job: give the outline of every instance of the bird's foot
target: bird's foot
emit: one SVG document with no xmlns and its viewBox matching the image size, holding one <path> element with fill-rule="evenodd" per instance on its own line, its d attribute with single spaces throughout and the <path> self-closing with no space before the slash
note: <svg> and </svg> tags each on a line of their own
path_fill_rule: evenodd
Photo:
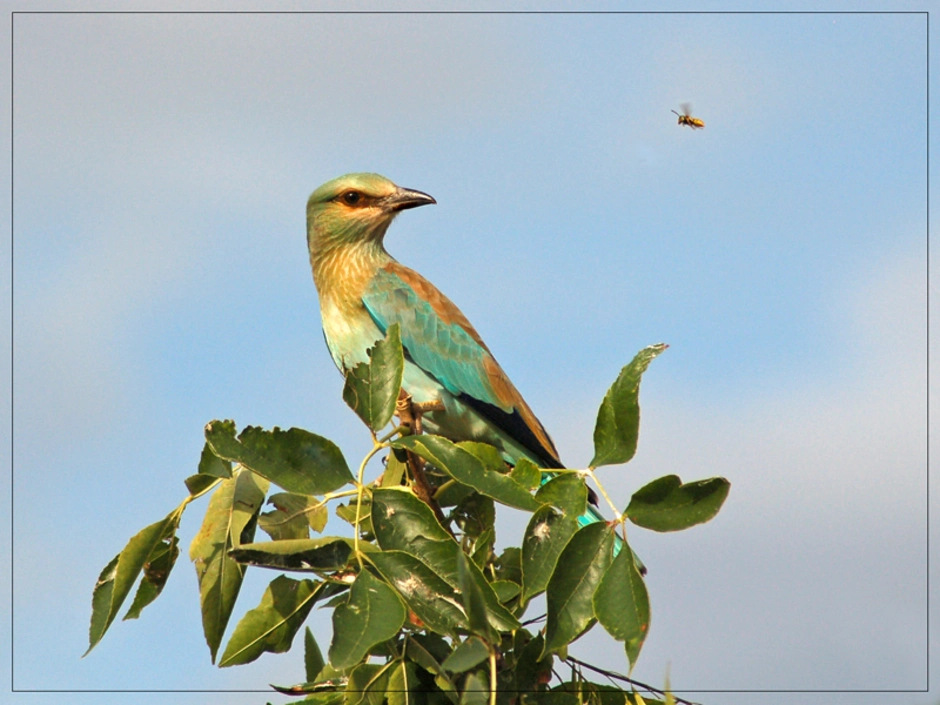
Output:
<svg viewBox="0 0 940 705">
<path fill-rule="evenodd" d="M 408 450 L 408 465 L 413 481 L 412 488 L 416 496 L 429 506 L 434 512 L 441 525 L 450 532 L 448 523 L 440 507 L 433 496 L 434 492 L 424 471 L 424 460 Z M 421 433 L 421 415 L 429 411 L 445 409 L 441 402 L 434 402 L 414 403 L 410 394 L 402 389 L 397 400 L 395 413 L 399 417 L 400 425 L 409 427 L 416 435 Z"/>
<path fill-rule="evenodd" d="M 435 411 L 442 411 L 445 409 L 444 404 L 440 401 L 414 402 L 411 395 L 402 389 L 396 404 L 396 415 L 400 418 L 401 425 L 408 426 L 416 434 L 422 434 L 422 426 L 421 422 L 423 414 Z"/>
<path fill-rule="evenodd" d="M 412 397 L 404 389 L 400 389 L 399 396 L 396 402 L 396 406 L 395 415 L 399 416 L 400 425 L 409 427 L 414 430 L 415 421 L 414 417 Z"/>
</svg>

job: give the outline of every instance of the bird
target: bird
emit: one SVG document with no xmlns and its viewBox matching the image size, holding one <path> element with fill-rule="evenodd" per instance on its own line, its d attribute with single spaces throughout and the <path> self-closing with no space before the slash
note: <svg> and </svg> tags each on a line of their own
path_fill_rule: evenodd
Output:
<svg viewBox="0 0 940 705">
<path fill-rule="evenodd" d="M 433 197 L 421 191 L 402 187 L 375 173 L 350 173 L 327 182 L 312 192 L 307 204 L 307 232 L 311 269 L 318 294 L 324 336 L 332 359 L 342 373 L 368 360 L 368 350 L 385 337 L 388 327 L 398 322 L 405 361 L 402 388 L 418 406 L 432 409 L 422 414 L 423 430 L 455 441 L 479 441 L 495 446 L 510 465 L 524 457 L 546 470 L 565 468 L 547 431 L 499 364 L 475 328 L 455 304 L 425 277 L 397 261 L 385 250 L 384 239 L 389 226 L 401 211 L 437 203 Z M 591 506 L 580 524 L 602 521 L 602 516 Z"/>
</svg>

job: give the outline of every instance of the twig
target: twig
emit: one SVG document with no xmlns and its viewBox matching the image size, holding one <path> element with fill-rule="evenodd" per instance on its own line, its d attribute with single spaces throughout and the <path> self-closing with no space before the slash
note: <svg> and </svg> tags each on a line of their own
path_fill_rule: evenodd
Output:
<svg viewBox="0 0 940 705">
<path fill-rule="evenodd" d="M 600 668 L 587 663 L 569 655 L 566 660 L 567 661 L 589 669 L 605 676 L 611 679 L 615 679 L 623 681 L 640 688 L 659 695 L 665 695 L 665 691 L 633 679 L 616 672 Z M 700 705 L 696 703 L 677 697 L 673 694 L 675 701 L 687 705 Z"/>
<path fill-rule="evenodd" d="M 521 626 L 527 626 L 539 622 L 544 621 L 547 615 L 544 614 L 528 620 L 521 623 Z"/>
</svg>

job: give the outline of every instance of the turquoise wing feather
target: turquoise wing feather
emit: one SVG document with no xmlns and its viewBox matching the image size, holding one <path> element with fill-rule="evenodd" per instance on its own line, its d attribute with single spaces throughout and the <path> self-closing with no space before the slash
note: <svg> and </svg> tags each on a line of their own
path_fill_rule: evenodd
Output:
<svg viewBox="0 0 940 705">
<path fill-rule="evenodd" d="M 380 268 L 363 295 L 363 303 L 378 327 L 383 331 L 396 322 L 400 325 L 403 346 L 414 362 L 440 382 L 452 395 L 464 394 L 511 413 L 512 405 L 499 397 L 494 389 L 486 363 L 486 358 L 493 359 L 488 350 L 481 343 L 471 327 L 469 332 L 461 323 L 462 315 L 448 300 L 452 310 L 425 296 L 421 296 L 406 278 L 410 272 L 398 271 Z M 442 311 L 450 320 L 441 315 Z"/>
</svg>

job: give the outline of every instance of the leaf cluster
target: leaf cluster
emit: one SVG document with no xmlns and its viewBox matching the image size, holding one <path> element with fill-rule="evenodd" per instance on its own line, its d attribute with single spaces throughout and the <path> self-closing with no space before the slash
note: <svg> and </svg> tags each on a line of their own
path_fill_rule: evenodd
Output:
<svg viewBox="0 0 940 705">
<path fill-rule="evenodd" d="M 278 691 L 318 704 L 404 705 L 415 701 L 447 704 L 542 702 L 642 702 L 640 693 L 590 682 L 567 652 L 570 644 L 598 623 L 623 646 L 632 669 L 650 627 L 650 603 L 642 565 L 627 542 L 626 523 L 660 532 L 681 530 L 708 521 L 717 514 L 731 487 L 723 477 L 688 483 L 671 474 L 639 488 L 610 524 L 590 517 L 588 477 L 610 501 L 594 471 L 598 466 L 628 462 L 635 453 L 639 431 L 639 379 L 665 345 L 644 348 L 621 372 L 602 402 L 594 432 L 595 455 L 589 468 L 579 471 L 546 471 L 523 459 L 511 467 L 492 446 L 415 433 L 409 425 L 398 425 L 380 438 L 407 397 L 400 392 L 405 361 L 396 325 L 370 352 L 369 361 L 347 371 L 343 398 L 369 428 L 374 446 L 354 474 L 339 448 L 327 439 L 302 429 L 237 428 L 233 421 L 209 422 L 197 473 L 184 481 L 189 493 L 169 515 L 139 531 L 102 571 L 93 592 L 89 651 L 100 642 L 137 582 L 137 590 L 124 619 L 136 618 L 161 592 L 179 556 L 177 531 L 183 512 L 192 501 L 211 493 L 202 524 L 188 552 L 198 579 L 203 629 L 212 662 L 224 667 L 252 662 L 263 654 L 289 651 L 315 604 L 332 609 L 332 635 L 325 659 L 309 627 L 304 631 L 305 681 Z M 247 568 L 251 566 L 278 570 L 257 605 L 242 616 L 221 648 Z M 497 552 L 494 521 L 497 503 L 531 513 L 520 544 Z M 362 479 L 369 460 L 382 456 L 385 472 L 371 483 Z M 545 593 L 546 615 L 524 619 L 533 599 Z M 324 535 L 331 513 L 353 529 Z M 572 679 L 562 682 L 555 669 L 564 660 L 572 667 Z M 255 540 L 259 527 L 270 540 Z"/>
</svg>

